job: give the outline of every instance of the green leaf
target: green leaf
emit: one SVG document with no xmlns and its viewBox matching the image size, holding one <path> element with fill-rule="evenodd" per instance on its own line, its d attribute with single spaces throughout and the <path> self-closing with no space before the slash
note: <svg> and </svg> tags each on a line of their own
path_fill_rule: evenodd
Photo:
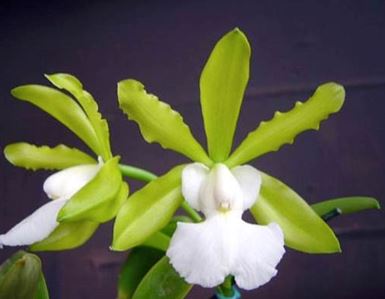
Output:
<svg viewBox="0 0 385 299">
<path fill-rule="evenodd" d="M 131 251 L 120 272 L 118 284 L 118 299 L 131 299 L 136 289 L 140 282 L 148 271 L 152 268 L 154 264 L 160 260 L 164 255 L 162 251 L 151 248 L 145 247 L 137 247 Z"/>
<path fill-rule="evenodd" d="M 31 294 L 36 294 L 41 272 L 41 263 L 39 258 L 35 255 L 20 251 L 19 251 L 0 266 L 0 298 L 15 299 L 31 299 Z"/>
<path fill-rule="evenodd" d="M 317 203 L 311 206 L 316 213 L 321 216 L 325 215 L 329 213 L 335 209 L 339 210 L 341 214 L 348 214 L 370 209 L 380 209 L 380 205 L 378 201 L 374 198 L 370 197 L 356 196 L 351 197 L 347 197 L 332 199 Z"/>
<path fill-rule="evenodd" d="M 145 246 L 157 249 L 163 251 L 167 251 L 170 241 L 170 237 L 166 234 L 160 231 L 158 231 L 152 235 L 140 245 Z"/>
<path fill-rule="evenodd" d="M 192 285 L 186 283 L 178 274 L 171 265 L 167 256 L 165 256 L 157 262 L 145 276 L 137 288 L 132 298 L 135 299 L 149 299 L 147 298 L 156 299 L 181 299 L 185 298 L 191 289 Z"/>
<path fill-rule="evenodd" d="M 49 294 L 45 279 L 43 274 L 41 273 L 40 272 L 40 277 L 38 283 L 36 292 L 35 297 L 35 299 L 49 299 Z"/>
<path fill-rule="evenodd" d="M 162 229 L 162 233 L 166 234 L 167 236 L 171 237 L 175 231 L 177 227 L 177 224 L 178 222 L 191 223 L 193 222 L 191 218 L 187 216 L 183 215 L 177 215 L 179 216 L 174 216 L 168 224 Z"/>
<path fill-rule="evenodd" d="M 338 240 L 331 229 L 295 191 L 277 179 L 261 172 L 262 178 L 262 184 L 259 198 L 251 209 L 251 213 L 259 224 L 267 224 L 273 222 L 279 224 L 284 233 L 285 239 L 285 244 L 289 247 L 299 251 L 310 253 L 332 253 L 341 251 Z"/>
<path fill-rule="evenodd" d="M 161 101 L 155 96 L 146 92 L 143 85 L 139 82 L 134 80 L 130 79 L 118 82 L 118 95 L 120 107 L 128 117 L 129 119 L 134 121 L 138 124 L 143 137 L 148 143 L 157 142 L 164 148 L 169 148 L 186 156 L 195 161 L 201 162 L 210 165 L 211 161 L 201 146 L 193 136 L 189 128 L 184 122 L 180 114 L 172 109 L 169 105 Z"/>
<path fill-rule="evenodd" d="M 95 160 L 87 154 L 75 148 L 70 148 L 61 144 L 53 148 L 46 146 L 38 146 L 27 143 L 21 142 L 7 145 L 4 150 L 4 155 L 9 162 L 16 166 L 34 170 L 41 169 L 46 169 L 50 170 L 63 169 L 74 166 L 84 164 L 96 164 Z"/>
<path fill-rule="evenodd" d="M 111 149 L 110 150 L 109 131 L 108 124 L 106 120 L 102 118 L 101 114 L 99 112 L 97 103 L 94 99 L 90 93 L 83 89 L 82 83 L 74 76 L 69 74 L 61 73 L 46 75 L 45 76 L 52 84 L 61 89 L 67 90 L 69 92 L 76 98 L 84 110 L 88 117 L 92 126 L 93 126 L 99 142 L 101 151 L 96 154 L 103 156 L 101 157 L 106 161 L 112 158 Z"/>
<path fill-rule="evenodd" d="M 104 164 L 95 177 L 72 197 L 64 206 L 60 211 L 58 215 L 58 221 L 61 222 L 84 220 L 94 221 L 102 223 L 107 221 L 114 217 L 118 209 L 117 205 L 121 204 L 124 199 L 123 197 L 128 193 L 128 189 L 127 185 L 122 185 L 122 178 L 118 166 L 119 157 L 115 157 Z M 119 202 L 117 203 L 117 197 Z"/>
<path fill-rule="evenodd" d="M 230 167 L 243 164 L 255 158 L 272 151 L 277 151 L 283 144 L 292 144 L 296 136 L 302 132 L 311 129 L 318 130 L 321 121 L 327 119 L 330 114 L 338 112 L 344 103 L 345 93 L 343 86 L 333 83 L 327 83 L 318 87 L 312 97 L 304 103 L 300 102 L 296 102 L 295 107 L 290 111 L 283 113 L 277 111 L 272 119 L 266 122 L 261 122 L 258 128 L 248 135 L 225 163 Z"/>
<path fill-rule="evenodd" d="M 95 222 L 87 221 L 78 221 L 76 222 L 60 223 L 58 227 L 46 238 L 30 246 L 30 251 L 59 251 L 71 249 L 78 247 L 82 245 L 89 240 L 96 230 L 98 228 L 99 224 Z"/>
<path fill-rule="evenodd" d="M 250 46 L 246 37 L 237 27 L 228 33 L 219 40 L 212 52 L 203 70 L 200 80 L 200 91 L 202 111 L 207 139 L 209 155 L 215 162 L 221 162 L 227 159 L 232 147 L 233 138 L 244 94 L 249 77 Z"/>
<path fill-rule="evenodd" d="M 82 109 L 72 98 L 61 92 L 52 88 L 40 85 L 22 85 L 11 90 L 11 94 L 17 99 L 26 101 L 38 107 L 52 116 L 66 126 L 80 138 L 96 153 L 100 152 L 98 139 L 90 122 Z"/>
<path fill-rule="evenodd" d="M 120 210 L 115 220 L 112 249 L 118 251 L 123 251 L 141 244 L 147 240 L 152 235 L 167 225 L 172 216 L 183 201 L 181 193 L 181 175 L 184 165 L 181 165 L 174 168 L 164 175 L 151 182 L 141 189 L 130 196 Z"/>
</svg>

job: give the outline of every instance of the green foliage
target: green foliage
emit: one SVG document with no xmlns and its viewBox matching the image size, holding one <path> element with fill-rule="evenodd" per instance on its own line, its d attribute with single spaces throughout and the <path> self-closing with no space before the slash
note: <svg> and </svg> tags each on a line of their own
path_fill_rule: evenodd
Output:
<svg viewBox="0 0 385 299">
<path fill-rule="evenodd" d="M 165 254 L 161 251 L 156 249 L 145 247 L 135 247 L 130 253 L 122 267 L 120 272 L 118 284 L 118 299 L 131 299 L 137 287 L 141 281 L 148 271 L 152 268 L 154 264 L 158 262 Z"/>
<path fill-rule="evenodd" d="M 284 144 L 292 144 L 296 136 L 302 132 L 311 129 L 318 130 L 321 121 L 326 119 L 330 114 L 338 112 L 341 108 L 343 104 L 345 96 L 345 92 L 343 87 L 335 83 L 327 83 L 318 87 L 312 97 L 306 103 L 297 102 L 292 110 L 284 113 L 276 112 L 273 118 L 269 121 L 260 123 L 259 127 L 248 135 L 225 163 L 230 167 L 243 164 L 255 158 L 272 151 L 276 151 Z"/>
<path fill-rule="evenodd" d="M 85 220 L 100 222 L 106 222 L 115 216 L 119 207 L 125 199 L 128 193 L 128 189 L 127 185 L 122 185 L 122 181 L 121 174 L 118 167 L 118 163 L 119 157 L 115 157 L 104 164 L 95 177 L 72 197 L 59 212 L 58 219 L 61 222 Z M 117 198 L 119 202 L 115 202 Z"/>
<path fill-rule="evenodd" d="M 167 251 L 168 248 L 170 243 L 170 237 L 166 234 L 161 231 L 157 231 L 159 232 L 156 232 L 147 239 L 140 245 L 153 248 L 163 251 Z"/>
<path fill-rule="evenodd" d="M 48 292 L 46 288 L 42 272 L 40 259 L 35 255 L 27 253 L 23 251 L 19 251 L 3 263 L 0 267 L 0 298 L 15 299 L 48 299 Z"/>
<path fill-rule="evenodd" d="M 58 251 L 72 249 L 80 246 L 84 244 L 95 232 L 99 225 L 98 223 L 89 221 L 79 221 L 75 222 L 60 223 L 58 227 L 46 238 L 30 246 L 30 251 Z"/>
<path fill-rule="evenodd" d="M 180 114 L 174 110 L 167 104 L 161 101 L 155 96 L 146 92 L 143 85 L 137 81 L 128 79 L 118 83 L 118 95 L 120 108 L 122 109 L 129 119 L 134 121 L 138 124 L 143 137 L 148 143 L 157 142 L 164 148 L 168 148 L 178 152 L 186 156 L 195 161 L 197 161 L 210 165 L 211 161 L 202 147 L 193 136 L 189 128 L 184 122 Z"/>
<path fill-rule="evenodd" d="M 144 277 L 138 286 L 132 298 L 135 299 L 149 299 L 147 298 L 156 299 L 180 299 L 185 298 L 192 287 L 192 285 L 187 284 L 178 274 L 173 268 L 169 261 L 168 257 L 165 256 L 158 261 Z"/>
<path fill-rule="evenodd" d="M 96 153 L 100 153 L 98 139 L 90 122 L 83 110 L 72 98 L 57 90 L 52 88 L 40 85 L 24 85 L 12 89 L 11 94 L 17 99 L 29 102 L 51 115 L 67 127 L 81 139 Z"/>
<path fill-rule="evenodd" d="M 37 287 L 35 299 L 49 299 L 49 294 L 45 279 L 43 274 L 41 271 Z"/>
<path fill-rule="evenodd" d="M 330 228 L 312 209 L 297 193 L 277 179 L 261 172 L 262 178 L 262 184 L 259 198 L 251 209 L 251 213 L 259 224 L 267 224 L 271 222 L 275 222 L 279 224 L 284 233 L 285 239 L 285 245 L 296 250 L 308 253 L 332 253 L 341 251 L 338 240 Z"/>
<path fill-rule="evenodd" d="M 380 205 L 378 201 L 374 198 L 370 197 L 356 196 L 351 197 L 347 197 L 332 199 L 317 203 L 311 206 L 314 211 L 320 216 L 325 215 L 330 212 L 336 209 L 342 214 L 348 214 L 370 209 L 380 209 Z"/>
<path fill-rule="evenodd" d="M 81 82 L 74 76 L 69 74 L 61 73 L 56 73 L 58 74 L 45 75 L 46 77 L 52 84 L 61 89 L 67 90 L 69 92 L 76 98 L 86 114 L 94 130 L 98 140 L 99 144 L 100 151 L 95 153 L 103 157 L 102 158 L 106 161 L 112 158 L 109 140 L 109 132 L 108 123 L 102 117 L 98 110 L 98 106 L 96 102 L 93 98 L 91 94 L 84 90 Z"/>
<path fill-rule="evenodd" d="M 120 210 L 116 218 L 114 228 L 114 233 L 112 249 L 119 251 L 126 250 L 141 244 L 156 232 L 163 228 L 169 221 L 183 200 L 180 189 L 181 177 L 181 172 L 185 166 L 181 165 L 174 168 L 164 175 L 151 182 L 141 189 L 130 196 Z"/>
<path fill-rule="evenodd" d="M 4 152 L 6 159 L 11 163 L 16 166 L 34 170 L 41 169 L 53 170 L 62 169 L 82 164 L 95 164 L 96 162 L 94 159 L 85 153 L 75 148 L 70 148 L 62 144 L 53 148 L 46 146 L 38 146 L 27 143 L 21 142 L 8 145 L 5 147 Z"/>
<path fill-rule="evenodd" d="M 233 138 L 244 93 L 249 77 L 249 73 L 250 47 L 246 36 L 237 28 L 228 33 L 219 40 L 212 52 L 203 70 L 200 80 L 200 88 L 202 112 L 203 116 L 210 158 L 216 162 L 223 162 L 228 156 L 232 147 Z"/>
</svg>

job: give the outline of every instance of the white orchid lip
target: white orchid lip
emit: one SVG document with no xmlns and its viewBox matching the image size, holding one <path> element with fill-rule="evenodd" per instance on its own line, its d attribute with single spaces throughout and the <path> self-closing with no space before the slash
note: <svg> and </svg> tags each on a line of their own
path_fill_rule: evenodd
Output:
<svg viewBox="0 0 385 299">
<path fill-rule="evenodd" d="M 205 287 L 214 287 L 223 282 L 226 276 L 233 275 L 238 286 L 245 289 L 253 289 L 268 282 L 277 272 L 276 267 L 285 252 L 282 232 L 279 226 L 273 222 L 266 226 L 246 223 L 241 219 L 243 211 L 251 207 L 257 199 L 261 183 L 261 177 L 258 171 L 250 165 L 239 166 L 230 170 L 225 164 L 217 164 L 210 170 L 202 164 L 194 163 L 185 167 L 182 176 L 182 192 L 186 200 L 191 206 L 205 215 L 206 221 L 199 223 L 179 223 L 171 241 L 167 254 L 171 263 L 176 270 L 187 282 Z"/>
<path fill-rule="evenodd" d="M 5 234 L 0 235 L 0 249 L 3 245 L 12 246 L 30 245 L 42 240 L 49 236 L 59 224 L 56 219 L 59 212 L 69 199 L 96 176 L 103 163 L 99 161 L 98 164 L 81 165 L 68 168 L 55 173 L 47 178 L 43 184 L 43 188 L 49 198 L 54 199 L 41 207 L 12 228 Z"/>
</svg>

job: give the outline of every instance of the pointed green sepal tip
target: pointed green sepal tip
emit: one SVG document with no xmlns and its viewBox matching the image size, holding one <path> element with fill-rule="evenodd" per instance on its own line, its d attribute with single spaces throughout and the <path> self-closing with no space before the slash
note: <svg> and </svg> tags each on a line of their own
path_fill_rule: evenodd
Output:
<svg viewBox="0 0 385 299">
<path fill-rule="evenodd" d="M 60 89 L 64 89 L 69 91 L 73 94 L 79 94 L 83 89 L 83 85 L 78 78 L 70 74 L 64 73 L 55 73 L 53 74 L 44 74 L 44 77 L 51 83 L 56 87 Z"/>
<path fill-rule="evenodd" d="M 319 86 L 316 90 L 314 95 L 313 96 L 313 97 L 317 97 L 323 99 L 324 99 L 324 105 L 328 105 L 328 107 L 330 107 L 329 113 L 334 113 L 339 111 L 342 107 L 344 103 L 345 97 L 345 90 L 343 86 L 337 83 L 333 82 L 329 82 Z"/>
</svg>

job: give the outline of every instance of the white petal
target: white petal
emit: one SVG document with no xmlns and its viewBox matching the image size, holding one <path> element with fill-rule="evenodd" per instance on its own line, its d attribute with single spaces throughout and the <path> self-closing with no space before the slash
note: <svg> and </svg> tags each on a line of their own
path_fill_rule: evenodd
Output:
<svg viewBox="0 0 385 299">
<path fill-rule="evenodd" d="M 170 258 L 170 262 L 178 273 L 189 283 L 194 284 L 198 284 L 204 287 L 214 287 L 223 282 L 225 278 L 229 273 L 229 255 L 224 246 L 223 238 L 225 233 L 224 226 L 218 223 L 218 217 L 213 217 L 201 223 L 191 224 L 193 223 L 179 223 L 173 236 L 168 250 L 166 254 Z"/>
<path fill-rule="evenodd" d="M 241 188 L 243 195 L 243 210 L 247 210 L 254 204 L 258 197 L 260 189 L 261 183 L 261 175 L 257 169 L 249 165 L 245 165 L 241 166 L 238 166 L 232 169 L 231 171 L 237 180 Z"/>
<path fill-rule="evenodd" d="M 49 197 L 53 199 L 61 198 L 65 198 L 69 199 L 85 185 L 91 180 L 92 180 L 99 170 L 102 165 L 100 162 L 99 164 L 81 165 L 68 168 L 55 173 L 47 178 L 44 183 L 43 188 Z"/>
<path fill-rule="evenodd" d="M 183 169 L 182 176 L 182 193 L 187 202 L 195 209 L 199 211 L 200 210 L 199 203 L 199 196 L 202 184 L 207 178 L 209 170 L 206 166 L 201 163 L 194 163 L 188 165 Z"/>
<path fill-rule="evenodd" d="M 233 261 L 232 272 L 235 277 L 236 284 L 241 288 L 248 290 L 256 288 L 268 282 L 271 278 L 275 276 L 277 272 L 276 267 L 285 252 L 284 247 L 283 233 L 278 225 L 274 223 L 269 224 L 268 226 L 256 225 L 247 223 L 241 220 L 238 230 L 238 251 Z"/>
<path fill-rule="evenodd" d="M 0 249 L 3 245 L 12 246 L 29 245 L 42 240 L 49 236 L 50 233 L 56 228 L 58 224 L 56 220 L 59 211 L 67 201 L 66 199 L 57 199 L 49 202 L 38 209 L 29 216 L 16 225 L 5 234 L 0 235 Z"/>
<path fill-rule="evenodd" d="M 237 283 L 240 288 L 250 290 L 266 283 L 277 274 L 276 266 L 285 252 L 282 232 L 277 224 L 272 224 L 264 226 L 246 223 L 240 218 L 239 213 L 228 212 L 214 216 L 201 223 L 178 223 L 177 229 L 174 234 L 166 254 L 170 258 L 170 262 L 178 273 L 189 283 L 198 284 L 204 287 L 214 287 L 222 283 L 227 275 L 233 274 Z"/>
</svg>

